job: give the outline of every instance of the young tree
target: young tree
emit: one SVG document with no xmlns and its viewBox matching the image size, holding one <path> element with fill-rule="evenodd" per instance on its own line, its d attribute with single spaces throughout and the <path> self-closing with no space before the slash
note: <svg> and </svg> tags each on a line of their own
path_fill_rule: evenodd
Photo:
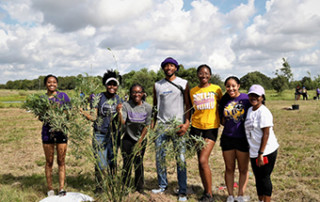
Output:
<svg viewBox="0 0 320 202">
<path fill-rule="evenodd" d="M 282 58 L 283 62 L 282 66 L 284 67 L 280 68 L 280 72 L 281 71 L 283 76 L 286 78 L 287 78 L 288 82 L 292 80 L 293 78 L 293 74 L 291 70 L 291 67 L 287 60 L 284 58 Z M 277 69 L 276 74 L 278 77 L 279 75 L 278 70 Z"/>
<path fill-rule="evenodd" d="M 293 74 L 291 70 L 291 67 L 287 60 L 284 58 L 282 58 L 283 61 L 282 66 L 284 67 L 280 68 L 280 71 L 276 70 L 275 74 L 277 77 L 272 80 L 272 84 L 274 89 L 278 92 L 282 92 L 284 90 L 289 88 L 289 83 L 292 79 L 293 78 Z"/>
</svg>

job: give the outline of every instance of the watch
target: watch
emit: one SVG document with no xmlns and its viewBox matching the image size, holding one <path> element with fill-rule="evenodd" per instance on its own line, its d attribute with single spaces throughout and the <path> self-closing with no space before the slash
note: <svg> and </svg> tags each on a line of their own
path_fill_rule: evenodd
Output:
<svg viewBox="0 0 320 202">
<path fill-rule="evenodd" d="M 264 153 L 259 150 L 258 153 L 259 155 Z"/>
</svg>

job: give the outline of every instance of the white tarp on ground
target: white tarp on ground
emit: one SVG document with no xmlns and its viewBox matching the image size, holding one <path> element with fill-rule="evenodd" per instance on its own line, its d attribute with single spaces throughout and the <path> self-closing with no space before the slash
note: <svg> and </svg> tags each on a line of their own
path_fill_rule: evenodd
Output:
<svg viewBox="0 0 320 202">
<path fill-rule="evenodd" d="M 87 195 L 79 193 L 73 192 L 67 192 L 65 196 L 61 196 L 57 195 L 48 197 L 41 200 L 40 202 L 78 202 L 89 201 L 93 201 L 95 200 L 91 197 Z"/>
</svg>

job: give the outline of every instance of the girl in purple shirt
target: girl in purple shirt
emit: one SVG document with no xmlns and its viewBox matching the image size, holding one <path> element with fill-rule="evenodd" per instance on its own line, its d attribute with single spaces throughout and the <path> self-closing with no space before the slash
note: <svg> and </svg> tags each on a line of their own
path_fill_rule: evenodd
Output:
<svg viewBox="0 0 320 202">
<path fill-rule="evenodd" d="M 221 118 L 221 123 L 224 127 L 221 138 L 220 147 L 221 145 L 224 160 L 225 164 L 225 180 L 229 196 L 228 195 L 227 202 L 231 202 L 236 201 L 240 202 L 244 201 L 243 195 L 248 181 L 249 148 L 244 128 L 244 123 L 246 114 L 249 107 L 251 106 L 248 99 L 248 95 L 243 93 L 239 93 L 240 84 L 240 80 L 236 77 L 232 76 L 227 78 L 225 82 L 226 92 L 221 101 L 219 109 L 220 114 Z M 234 184 L 234 176 L 236 164 L 236 160 L 237 160 L 239 172 L 239 182 L 238 197 L 234 198 L 233 190 Z"/>
<path fill-rule="evenodd" d="M 57 131 L 52 131 L 49 123 L 44 123 L 42 129 L 42 137 L 43 147 L 46 159 L 45 170 L 46 177 L 48 189 L 48 196 L 53 196 L 54 192 L 52 184 L 52 171 L 54 156 L 54 150 L 56 145 L 57 154 L 57 158 L 59 173 L 59 195 L 64 195 L 67 193 L 63 190 L 65 181 L 65 159 L 67 148 L 67 135 Z M 57 77 L 53 75 L 49 75 L 44 78 L 44 83 L 47 89 L 47 94 L 48 98 L 52 104 L 56 103 L 60 106 L 64 105 L 70 102 L 69 97 L 65 93 L 57 91 L 58 81 Z"/>
</svg>

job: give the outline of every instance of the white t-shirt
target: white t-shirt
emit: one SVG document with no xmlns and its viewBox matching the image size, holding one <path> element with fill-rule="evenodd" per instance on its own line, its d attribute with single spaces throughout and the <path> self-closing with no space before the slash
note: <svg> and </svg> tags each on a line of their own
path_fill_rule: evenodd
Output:
<svg viewBox="0 0 320 202">
<path fill-rule="evenodd" d="M 248 110 L 247 116 L 245 122 L 245 129 L 247 138 L 250 148 L 249 153 L 250 151 L 250 158 L 257 158 L 261 143 L 263 135 L 263 133 L 262 128 L 269 127 L 270 127 L 269 132 L 269 137 L 263 154 L 264 156 L 269 154 L 275 151 L 279 146 L 273 130 L 273 117 L 271 113 L 268 108 L 264 105 L 261 105 L 257 110 L 253 111 L 251 106 Z"/>
</svg>

